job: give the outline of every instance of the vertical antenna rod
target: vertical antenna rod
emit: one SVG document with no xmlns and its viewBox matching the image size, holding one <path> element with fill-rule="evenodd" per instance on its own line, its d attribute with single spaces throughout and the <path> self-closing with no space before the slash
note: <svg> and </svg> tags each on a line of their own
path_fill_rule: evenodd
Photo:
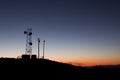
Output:
<svg viewBox="0 0 120 80">
<path fill-rule="evenodd" d="M 40 56 L 40 39 L 38 37 L 38 60 Z"/>
<path fill-rule="evenodd" d="M 44 60 L 44 56 L 45 48 L 45 39 L 43 42 L 43 58 Z"/>
</svg>

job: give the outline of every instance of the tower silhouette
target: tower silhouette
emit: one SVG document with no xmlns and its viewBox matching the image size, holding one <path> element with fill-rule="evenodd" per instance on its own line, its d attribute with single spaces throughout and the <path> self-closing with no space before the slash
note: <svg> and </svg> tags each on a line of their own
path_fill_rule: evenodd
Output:
<svg viewBox="0 0 120 80">
<path fill-rule="evenodd" d="M 27 28 L 27 31 L 24 31 L 24 34 L 26 34 L 26 44 L 25 55 L 30 55 L 30 59 L 31 58 L 32 52 L 32 28 Z"/>
</svg>

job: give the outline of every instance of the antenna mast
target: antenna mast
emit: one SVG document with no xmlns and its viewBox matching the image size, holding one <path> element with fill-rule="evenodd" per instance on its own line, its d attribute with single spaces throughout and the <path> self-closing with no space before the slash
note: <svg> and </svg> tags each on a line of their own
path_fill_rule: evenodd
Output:
<svg viewBox="0 0 120 80">
<path fill-rule="evenodd" d="M 26 48 L 25 53 L 26 55 L 29 54 L 31 59 L 32 51 L 32 28 L 27 28 L 27 31 L 24 31 L 24 34 L 26 34 Z"/>
<path fill-rule="evenodd" d="M 45 50 L 44 52 L 45 48 L 45 39 L 43 42 L 43 60 L 44 58 L 44 54 Z"/>
<path fill-rule="evenodd" d="M 40 48 L 39 50 L 40 46 L 40 39 L 38 37 L 38 60 L 40 56 Z"/>
</svg>

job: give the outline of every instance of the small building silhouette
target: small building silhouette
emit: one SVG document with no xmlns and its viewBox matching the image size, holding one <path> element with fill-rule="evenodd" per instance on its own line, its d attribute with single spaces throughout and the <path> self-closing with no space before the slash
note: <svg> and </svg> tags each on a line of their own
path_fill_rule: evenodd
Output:
<svg viewBox="0 0 120 80">
<path fill-rule="evenodd" d="M 30 55 L 23 54 L 22 57 L 23 60 L 30 60 Z"/>
<path fill-rule="evenodd" d="M 24 60 L 28 60 L 33 59 L 37 59 L 36 55 L 30 55 L 32 56 L 24 54 L 22 56 L 23 61 Z"/>
<path fill-rule="evenodd" d="M 36 55 L 31 55 L 31 59 L 37 59 Z"/>
</svg>

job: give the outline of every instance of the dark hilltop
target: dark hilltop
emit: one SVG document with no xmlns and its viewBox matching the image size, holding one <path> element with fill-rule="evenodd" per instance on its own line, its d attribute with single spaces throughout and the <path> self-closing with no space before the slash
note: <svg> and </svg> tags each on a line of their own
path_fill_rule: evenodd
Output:
<svg viewBox="0 0 120 80">
<path fill-rule="evenodd" d="M 84 80 L 88 79 L 92 80 L 96 80 L 100 79 L 100 80 L 104 79 L 115 80 L 119 80 L 120 78 L 119 76 L 120 72 L 120 65 L 115 65 L 99 66 L 89 67 L 75 66 L 65 63 L 63 63 L 59 62 L 46 59 L 23 59 L 7 58 L 0 58 L 0 69 L 1 73 L 2 71 L 6 74 L 1 74 L 4 75 L 12 74 L 14 75 L 18 74 L 17 77 L 19 76 L 20 77 L 19 73 L 20 75 L 21 73 L 21 78 L 23 78 L 24 76 L 24 78 L 28 77 L 31 78 L 29 77 L 36 79 L 45 80 L 49 79 L 50 80 Z M 27 76 L 28 75 L 30 76 Z"/>
</svg>

